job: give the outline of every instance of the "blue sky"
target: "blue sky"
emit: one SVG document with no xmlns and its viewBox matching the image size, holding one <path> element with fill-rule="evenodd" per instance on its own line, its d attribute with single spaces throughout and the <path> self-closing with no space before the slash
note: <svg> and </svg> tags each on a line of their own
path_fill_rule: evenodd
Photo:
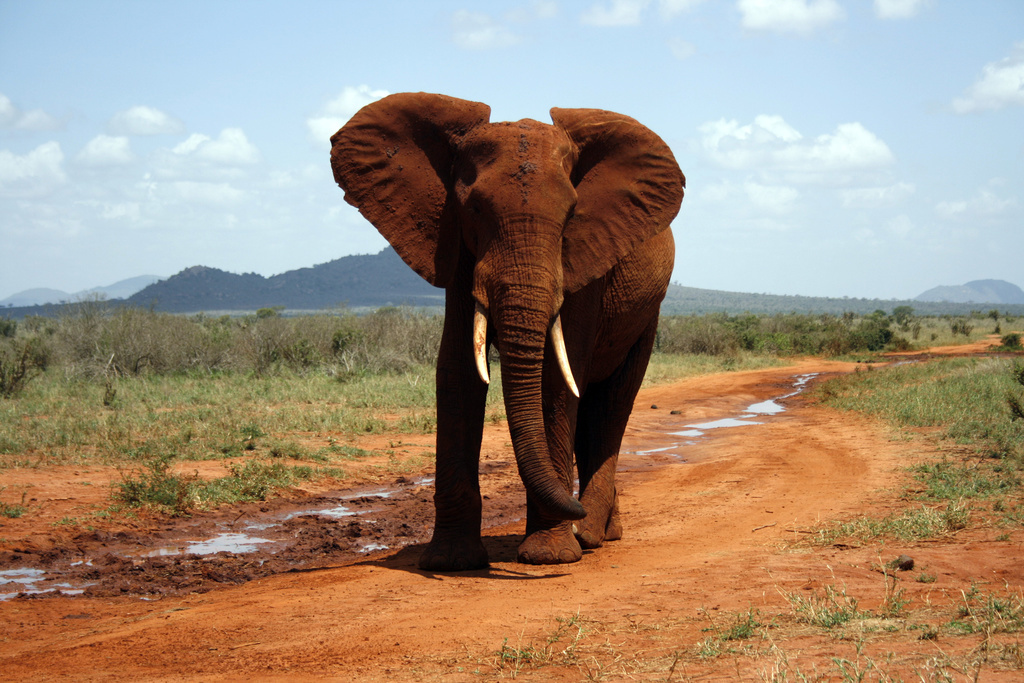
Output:
<svg viewBox="0 0 1024 683">
<path fill-rule="evenodd" d="M 1017 0 L 546 0 L 403 2 L 47 1 L 0 0 L 0 298 L 31 287 L 52 287 L 71 292 L 142 274 L 170 275 L 194 264 L 267 275 L 383 248 L 386 242 L 344 200 L 329 170 L 329 136 L 359 107 L 387 93 L 425 90 L 488 103 L 494 120 L 548 120 L 551 106 L 602 108 L 630 115 L 656 131 L 671 146 L 688 180 L 687 197 L 673 226 L 678 247 L 674 281 L 689 286 L 745 292 L 908 299 L 933 286 L 993 277 L 1024 286 L 1024 3 Z"/>
</svg>

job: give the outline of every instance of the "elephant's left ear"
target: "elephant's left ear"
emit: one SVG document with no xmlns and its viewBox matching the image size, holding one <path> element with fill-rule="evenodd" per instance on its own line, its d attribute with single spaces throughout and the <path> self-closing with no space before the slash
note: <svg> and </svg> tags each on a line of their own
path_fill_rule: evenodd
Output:
<svg viewBox="0 0 1024 683">
<path fill-rule="evenodd" d="M 670 149 L 661 138 L 632 118 L 603 110 L 552 108 L 551 115 L 553 122 L 566 133 L 580 151 L 571 177 L 578 199 L 574 214 L 566 226 L 563 243 L 564 286 L 567 291 L 575 291 L 606 273 L 620 259 L 650 237 L 667 228 L 678 212 L 684 193 L 685 179 Z"/>
</svg>

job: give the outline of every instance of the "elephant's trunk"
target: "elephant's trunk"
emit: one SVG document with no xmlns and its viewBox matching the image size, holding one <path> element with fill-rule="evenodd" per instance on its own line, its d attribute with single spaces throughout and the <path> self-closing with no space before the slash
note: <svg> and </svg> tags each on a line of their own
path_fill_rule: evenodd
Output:
<svg viewBox="0 0 1024 683">
<path fill-rule="evenodd" d="M 543 362 L 551 314 L 546 306 L 529 307 L 502 304 L 506 297 L 492 295 L 492 311 L 501 361 L 501 374 L 506 412 L 520 476 L 531 497 L 544 513 L 558 519 L 582 519 L 586 514 L 582 506 L 571 494 L 570 483 L 571 463 L 554 463 L 549 452 L 544 421 L 542 393 Z M 515 301 L 548 300 L 536 285 L 520 283 L 516 287 Z"/>
</svg>

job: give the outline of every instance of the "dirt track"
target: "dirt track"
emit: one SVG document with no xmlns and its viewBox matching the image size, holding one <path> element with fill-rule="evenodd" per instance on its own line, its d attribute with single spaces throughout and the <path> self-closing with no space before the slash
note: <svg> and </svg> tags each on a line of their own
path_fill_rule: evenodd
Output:
<svg viewBox="0 0 1024 683">
<path fill-rule="evenodd" d="M 784 628 L 786 656 L 763 654 L 743 659 L 702 660 L 691 656 L 696 643 L 752 608 L 767 616 L 793 611 L 784 594 L 841 584 L 869 610 L 883 600 L 887 584 L 877 565 L 905 551 L 938 578 L 933 584 L 902 582 L 909 598 L 940 610 L 970 584 L 1023 586 L 1019 535 L 1001 542 L 984 537 L 906 547 L 808 547 L 798 543 L 815 523 L 865 513 L 882 515 L 896 504 L 905 466 L 927 455 L 925 441 L 895 441 L 877 422 L 816 407 L 799 395 L 780 401 L 786 412 L 755 418 L 763 424 L 708 431 L 693 443 L 672 434 L 693 424 L 740 416 L 748 406 L 790 393 L 796 375 L 852 371 L 853 364 L 809 360 L 784 368 L 701 377 L 641 392 L 623 446 L 621 493 L 624 539 L 590 552 L 574 565 L 533 567 L 514 562 L 521 528 L 520 491 L 503 426 L 488 426 L 483 450 L 487 464 L 485 512 L 494 524 L 485 534 L 493 566 L 489 570 L 446 575 L 420 572 L 414 564 L 429 521 L 429 489 L 407 478 L 397 508 L 408 547 L 357 556 L 345 543 L 312 545 L 321 562 L 292 558 L 264 572 L 257 566 L 235 586 L 212 579 L 194 584 L 206 592 L 137 596 L 16 598 L 0 602 L 0 669 L 9 680 L 129 678 L 215 680 L 282 678 L 352 680 L 477 680 L 498 675 L 532 680 L 631 679 L 770 680 L 770 672 L 799 659 L 802 672 L 823 671 L 834 653 L 853 659 L 855 646 L 809 632 Z M 865 644 L 865 655 L 894 652 L 894 666 L 923 662 L 952 644 L 910 640 L 882 641 Z M 543 646 L 561 625 L 566 628 L 545 667 L 509 656 Z M 13 529 L 37 552 L 49 542 L 54 553 L 61 540 L 46 541 L 25 524 L 1 530 L 10 550 Z M 587 630 L 577 649 L 559 651 L 579 626 Z M 345 537 L 340 523 L 327 525 L 330 538 Z M 200 567 L 217 566 L 217 557 L 194 561 Z M 980 680 L 1005 680 L 1001 671 Z"/>
</svg>

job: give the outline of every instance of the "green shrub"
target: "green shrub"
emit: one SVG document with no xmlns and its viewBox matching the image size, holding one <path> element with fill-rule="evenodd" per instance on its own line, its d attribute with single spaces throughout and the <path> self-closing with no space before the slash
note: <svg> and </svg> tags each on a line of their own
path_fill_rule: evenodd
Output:
<svg viewBox="0 0 1024 683">
<path fill-rule="evenodd" d="M 1007 349 L 1018 350 L 1022 350 L 1021 334 L 1014 332 L 1001 336 L 1001 345 Z"/>
<path fill-rule="evenodd" d="M 37 336 L 19 338 L 0 338 L 0 398 L 11 398 L 22 392 L 27 384 L 46 369 L 50 362 L 50 350 L 46 343 Z"/>
</svg>

